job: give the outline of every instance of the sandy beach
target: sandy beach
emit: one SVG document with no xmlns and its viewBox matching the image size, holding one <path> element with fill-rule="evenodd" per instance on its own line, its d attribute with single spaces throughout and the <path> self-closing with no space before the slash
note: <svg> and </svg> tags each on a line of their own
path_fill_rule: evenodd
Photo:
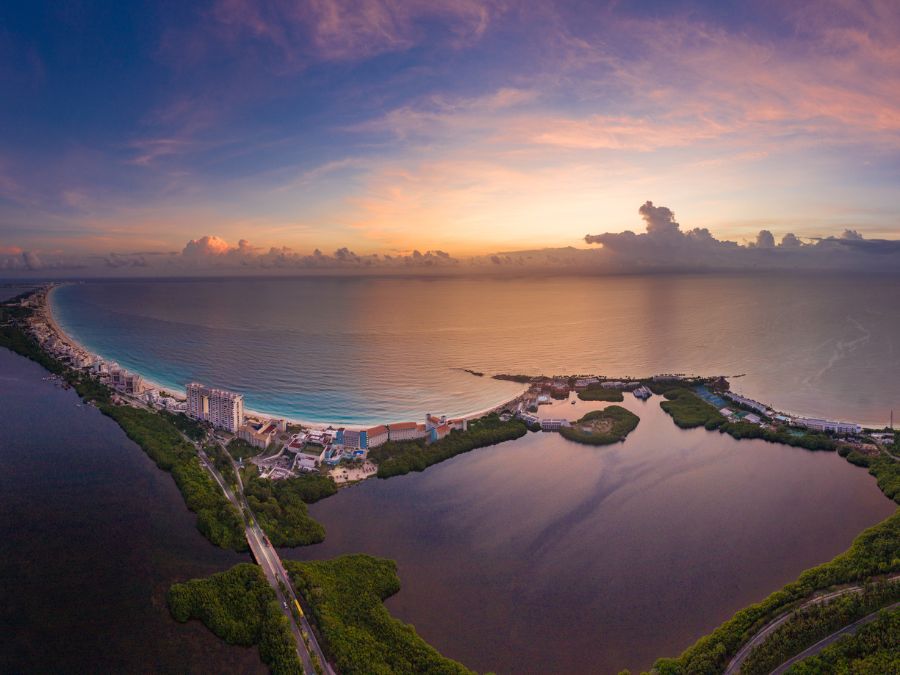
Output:
<svg viewBox="0 0 900 675">
<path fill-rule="evenodd" d="M 41 312 L 47 324 L 60 340 L 96 359 L 111 362 L 113 361 L 88 349 L 63 330 L 53 315 L 51 299 L 52 293 L 65 284 L 55 284 L 46 295 L 46 302 L 41 308 Z M 311 429 L 344 428 L 352 430 L 365 430 L 376 424 L 358 424 L 334 423 L 306 420 L 298 418 L 270 414 L 263 411 L 245 408 L 245 416 L 256 417 L 263 419 L 283 419 L 292 424 L 296 424 Z M 528 389 L 528 385 L 523 385 L 521 391 L 514 396 L 500 401 L 493 405 L 459 416 L 464 419 L 469 420 L 477 419 L 492 411 L 506 406 L 520 398 Z M 147 377 L 142 373 L 133 371 L 142 377 L 148 388 L 164 393 L 180 400 L 185 399 L 185 392 L 165 386 Z M 389 424 L 407 420 L 382 421 L 381 424 Z M 215 387 L 215 382 L 209 384 Z"/>
</svg>

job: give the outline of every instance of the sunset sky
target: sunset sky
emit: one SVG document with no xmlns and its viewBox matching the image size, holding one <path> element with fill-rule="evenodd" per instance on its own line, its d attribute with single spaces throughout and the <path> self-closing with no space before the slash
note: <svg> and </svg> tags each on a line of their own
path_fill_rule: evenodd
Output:
<svg viewBox="0 0 900 675">
<path fill-rule="evenodd" d="M 530 2 L 475 0 L 221 0 L 209 2 L 13 2 L 0 7 L 0 257 L 8 270 L 29 266 L 28 260 L 81 265 L 169 255 L 240 255 L 239 240 L 247 253 L 289 249 L 302 255 L 348 249 L 358 256 L 437 251 L 460 257 L 548 247 L 588 247 L 584 235 L 645 230 L 639 207 L 649 200 L 674 210 L 683 229 L 706 228 L 717 238 L 750 243 L 761 229 L 804 237 L 837 237 L 851 229 L 869 239 L 893 239 L 900 229 L 900 9 L 893 0 L 790 2 Z"/>
</svg>

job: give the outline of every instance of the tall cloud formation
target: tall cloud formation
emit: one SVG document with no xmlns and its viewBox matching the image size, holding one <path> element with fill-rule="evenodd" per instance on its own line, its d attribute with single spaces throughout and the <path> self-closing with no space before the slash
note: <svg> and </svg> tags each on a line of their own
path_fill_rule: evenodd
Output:
<svg viewBox="0 0 900 675">
<path fill-rule="evenodd" d="M 265 274 L 516 274 L 607 274 L 628 273 L 796 270 L 900 272 L 900 240 L 866 239 L 858 232 L 849 228 L 839 236 L 802 238 L 787 232 L 778 241 L 771 231 L 764 229 L 748 243 L 717 239 L 707 228 L 682 229 L 672 209 L 647 201 L 637 209 L 646 231 L 610 232 L 583 237 L 589 247 L 568 247 L 496 252 L 460 259 L 443 250 L 359 254 L 348 247 L 341 247 L 328 254 L 318 249 L 306 254 L 285 246 L 260 247 L 243 238 L 235 244 L 213 234 L 189 240 L 180 251 L 150 251 L 77 257 L 24 249 L 14 246 L 0 247 L 0 270 L 15 276 L 165 276 Z"/>
<path fill-rule="evenodd" d="M 806 243 L 792 233 L 786 233 L 778 244 L 770 231 L 761 229 L 754 242 L 744 244 L 715 238 L 706 228 L 682 229 L 671 209 L 646 201 L 637 211 L 646 224 L 646 232 L 640 234 L 630 231 L 585 236 L 585 243 L 602 245 L 598 253 L 604 266 L 611 271 L 683 271 L 775 269 L 895 269 L 900 260 L 900 241 L 876 239 L 866 240 L 857 231 L 847 230 L 839 237 L 810 238 Z"/>
</svg>

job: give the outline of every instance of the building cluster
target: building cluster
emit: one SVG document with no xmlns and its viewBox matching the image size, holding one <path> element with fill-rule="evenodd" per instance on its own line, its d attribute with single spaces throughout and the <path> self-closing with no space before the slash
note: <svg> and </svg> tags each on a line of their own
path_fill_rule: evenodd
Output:
<svg viewBox="0 0 900 675">
<path fill-rule="evenodd" d="M 449 419 L 445 416 L 426 414 L 425 423 L 407 422 L 378 425 L 362 429 L 339 428 L 311 429 L 302 430 L 292 435 L 277 456 L 264 461 L 271 463 L 283 454 L 288 457 L 280 466 L 291 471 L 311 471 L 322 465 L 335 466 L 343 460 L 366 460 L 369 451 L 378 447 L 389 441 L 398 442 L 423 440 L 429 443 L 439 441 L 455 430 L 466 431 L 468 421 L 463 418 Z M 269 471 L 269 477 L 279 477 L 278 471 Z"/>
<path fill-rule="evenodd" d="M 287 423 L 285 419 L 267 420 L 260 420 L 247 418 L 237 431 L 237 436 L 252 446 L 261 449 L 265 449 L 277 441 L 279 434 L 287 431 Z"/>
<path fill-rule="evenodd" d="M 795 425 L 801 427 L 816 431 L 827 432 L 844 435 L 854 435 L 859 434 L 862 430 L 861 425 L 851 423 L 813 418 L 795 417 L 793 421 Z"/>
<path fill-rule="evenodd" d="M 841 435 L 859 435 L 863 429 L 859 424 L 815 418 L 797 417 L 783 414 L 760 402 L 726 390 L 722 395 L 727 399 L 746 410 L 723 407 L 718 411 L 730 421 L 740 421 L 758 425 L 767 426 L 767 420 L 775 423 L 803 428 L 813 431 L 831 433 Z"/>
<path fill-rule="evenodd" d="M 730 391 L 726 391 L 722 393 L 726 398 L 737 404 L 753 410 L 762 415 L 770 417 L 774 415 L 774 411 L 768 406 L 755 400 L 739 395 Z"/>
<path fill-rule="evenodd" d="M 226 430 L 235 434 L 244 423 L 244 406 L 243 395 L 225 390 L 208 387 L 199 383 L 193 382 L 188 384 L 186 388 L 187 402 L 187 413 L 189 417 L 202 421 L 208 422 L 214 427 Z"/>
<path fill-rule="evenodd" d="M 645 400 L 649 399 L 652 395 L 652 391 L 647 387 L 643 385 L 635 388 L 632 393 L 635 397 L 639 399 Z"/>
</svg>

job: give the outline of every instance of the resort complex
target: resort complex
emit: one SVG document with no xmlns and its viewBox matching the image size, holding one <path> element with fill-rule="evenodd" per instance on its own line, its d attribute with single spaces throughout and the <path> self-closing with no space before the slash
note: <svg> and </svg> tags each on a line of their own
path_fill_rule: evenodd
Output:
<svg viewBox="0 0 900 675">
<path fill-rule="evenodd" d="M 387 422 L 369 425 L 312 424 L 247 410 L 242 393 L 198 382 L 188 382 L 182 392 L 161 388 L 80 346 L 62 332 L 51 316 L 45 287 L 3 307 L 5 337 L 14 348 L 49 367 L 65 386 L 74 386 L 82 397 L 112 418 L 157 461 L 157 465 L 172 472 L 188 506 L 197 512 L 198 529 L 220 546 L 241 550 L 248 545 L 260 567 L 258 582 L 278 598 L 283 612 L 282 638 L 293 645 L 306 673 L 336 672 L 331 663 L 346 664 L 347 653 L 326 640 L 324 650 L 318 641 L 334 627 L 325 621 L 314 628 L 309 619 L 318 600 L 301 579 L 287 577 L 299 563 L 281 563 L 274 547 L 321 543 L 325 530 L 309 516 L 306 505 L 335 493 L 339 487 L 374 477 L 385 478 L 417 471 L 474 449 L 511 441 L 533 433 L 553 435 L 571 443 L 595 447 L 621 444 L 638 427 L 644 411 L 668 415 L 677 427 L 818 450 L 831 450 L 875 474 L 884 493 L 900 499 L 895 482 L 897 440 L 892 427 L 868 429 L 859 424 L 791 414 L 732 390 L 728 377 L 668 374 L 637 378 L 590 374 L 544 376 L 494 375 L 522 384 L 522 392 L 486 411 L 455 417 L 427 412 L 420 421 Z M 830 572 L 810 586 L 788 586 L 786 592 L 748 610 L 754 618 L 738 635 L 717 638 L 728 644 L 709 655 L 702 640 L 676 660 L 659 659 L 656 671 L 660 675 L 708 672 L 668 664 L 715 660 L 717 672 L 736 673 L 776 644 L 766 637 L 786 621 L 803 621 L 805 609 L 846 596 L 861 599 L 850 608 L 860 619 L 875 620 L 874 610 L 899 597 L 896 562 L 883 561 L 874 544 L 873 563 L 857 570 Z M 435 672 L 467 672 L 443 663 Z M 192 615 L 173 608 L 179 621 Z M 780 664 L 786 659 L 778 651 L 772 662 Z M 727 622 L 714 635 L 733 630 Z M 814 593 L 844 584 L 822 596 Z M 887 533 L 893 520 L 879 527 Z"/>
<path fill-rule="evenodd" d="M 342 463 L 368 462 L 370 452 L 387 444 L 418 443 L 426 446 L 441 441 L 454 432 L 466 432 L 470 420 L 495 411 L 503 421 L 516 417 L 531 429 L 554 433 L 573 427 L 573 420 L 540 414 L 540 407 L 574 396 L 578 399 L 616 401 L 626 392 L 643 401 L 673 389 L 686 390 L 710 406 L 724 422 L 741 425 L 742 433 L 750 433 L 747 427 L 757 427 L 757 435 L 786 433 L 798 439 L 807 434 L 824 434 L 839 438 L 861 449 L 869 445 L 859 437 L 864 431 L 860 424 L 794 415 L 776 410 L 766 404 L 732 391 L 726 377 L 694 377 L 683 374 L 660 374 L 645 378 L 611 378 L 600 375 L 524 376 L 495 376 L 499 379 L 513 379 L 523 383 L 523 393 L 476 415 L 451 418 L 426 412 L 423 421 L 387 422 L 366 427 L 357 426 L 298 423 L 245 410 L 243 394 L 197 382 L 188 382 L 183 393 L 151 385 L 140 376 L 94 354 L 68 337 L 54 321 L 47 298 L 53 286 L 49 284 L 20 301 L 34 311 L 26 328 L 43 349 L 71 367 L 108 386 L 124 400 L 171 412 L 184 414 L 215 429 L 226 441 L 235 438 L 256 449 L 263 478 L 287 478 L 301 473 L 335 468 Z"/>
</svg>

